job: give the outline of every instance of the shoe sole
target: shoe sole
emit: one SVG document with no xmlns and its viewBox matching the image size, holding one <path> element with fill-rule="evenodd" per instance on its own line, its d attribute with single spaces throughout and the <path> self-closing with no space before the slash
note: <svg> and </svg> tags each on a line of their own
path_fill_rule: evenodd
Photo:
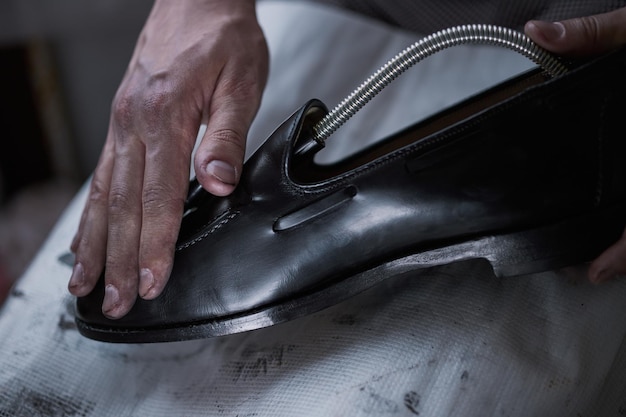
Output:
<svg viewBox="0 0 626 417">
<path fill-rule="evenodd" d="M 593 214 L 565 220 L 561 222 L 533 229 L 503 234 L 486 236 L 458 243 L 440 245 L 436 248 L 399 258 L 338 281 L 334 281 L 298 297 L 241 314 L 189 324 L 181 327 L 156 327 L 137 329 L 110 328 L 90 325 L 78 319 L 76 323 L 80 332 L 89 338 L 113 343 L 149 343 L 179 341 L 221 336 L 264 328 L 318 312 L 354 296 L 382 282 L 420 269 L 474 259 L 486 259 L 491 265 L 496 276 L 501 278 L 517 276 L 557 269 L 590 261 L 619 239 L 625 226 L 624 215 L 626 204 L 621 204 Z"/>
</svg>

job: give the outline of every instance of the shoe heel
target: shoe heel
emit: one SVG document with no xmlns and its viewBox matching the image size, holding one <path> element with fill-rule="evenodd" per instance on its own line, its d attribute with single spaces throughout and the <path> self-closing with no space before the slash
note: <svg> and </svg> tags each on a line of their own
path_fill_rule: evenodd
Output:
<svg viewBox="0 0 626 417">
<path fill-rule="evenodd" d="M 487 238 L 476 242 L 478 251 L 490 262 L 496 276 L 501 277 L 508 277 L 540 272 L 583 263 L 591 261 L 619 239 L 625 227 L 625 222 L 623 218 L 624 206 L 620 205 L 594 214 L 570 219 L 551 225 L 530 230 Z"/>
<path fill-rule="evenodd" d="M 449 245 L 407 256 L 387 264 L 390 269 L 401 271 L 412 268 L 417 269 L 473 259 L 486 259 L 491 265 L 495 275 L 499 277 L 509 277 L 552 270 L 591 261 L 607 248 L 619 239 L 626 225 L 623 214 L 626 208 L 624 203 L 589 215 L 568 219 L 557 223 L 523 231 L 486 236 L 456 244 Z"/>
</svg>

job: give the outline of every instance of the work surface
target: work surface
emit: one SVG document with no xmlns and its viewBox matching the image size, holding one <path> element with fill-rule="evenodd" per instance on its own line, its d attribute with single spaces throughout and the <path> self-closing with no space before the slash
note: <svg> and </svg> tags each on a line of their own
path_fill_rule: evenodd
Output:
<svg viewBox="0 0 626 417">
<path fill-rule="evenodd" d="M 597 286 L 587 283 L 585 265 L 504 280 L 494 278 L 487 263 L 472 261 L 419 271 L 407 276 L 394 278 L 350 300 L 313 315 L 264 329 L 212 339 L 145 345 L 107 344 L 86 339 L 77 332 L 73 319 L 73 299 L 65 290 L 71 269 L 57 259 L 67 251 L 79 219 L 85 196 L 84 187 L 59 221 L 43 248 L 13 291 L 0 314 L 0 416 L 417 416 L 626 416 L 626 281 L 620 280 Z M 272 70 L 263 104 L 251 133 L 250 152 L 290 113 L 310 98 L 319 98 L 332 108 L 388 59 L 419 38 L 415 35 L 391 29 L 347 14 L 303 4 L 260 2 L 258 12 L 272 50 Z M 529 66 L 524 58 L 489 47 L 468 46 L 446 51 L 419 64 L 342 129 L 341 137 L 331 137 L 324 158 L 332 159 Z"/>
</svg>

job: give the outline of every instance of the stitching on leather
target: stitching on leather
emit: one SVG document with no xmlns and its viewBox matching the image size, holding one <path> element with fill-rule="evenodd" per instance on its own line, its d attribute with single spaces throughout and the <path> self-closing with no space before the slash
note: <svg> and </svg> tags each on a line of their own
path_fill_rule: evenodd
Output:
<svg viewBox="0 0 626 417">
<path fill-rule="evenodd" d="M 218 223 L 213 225 L 210 229 L 204 232 L 200 235 L 189 241 L 181 245 L 176 247 L 176 251 L 183 250 L 203 240 L 221 228 L 234 218 L 240 214 L 240 211 L 234 211 L 229 214 L 218 222 Z M 293 137 L 294 132 L 298 125 L 297 120 L 294 120 L 288 130 L 288 137 Z"/>
<path fill-rule="evenodd" d="M 179 251 L 187 248 L 203 240 L 213 233 L 221 228 L 238 215 L 240 214 L 240 211 L 234 211 L 214 225 L 208 230 L 203 233 L 190 241 L 184 244 L 177 247 L 176 250 Z"/>
</svg>

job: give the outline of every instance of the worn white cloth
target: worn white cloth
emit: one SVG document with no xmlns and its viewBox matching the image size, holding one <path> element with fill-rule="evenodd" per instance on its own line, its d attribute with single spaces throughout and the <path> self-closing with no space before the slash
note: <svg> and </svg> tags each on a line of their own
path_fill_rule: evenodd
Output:
<svg viewBox="0 0 626 417">
<path fill-rule="evenodd" d="M 598 286 L 587 283 L 585 265 L 510 279 L 495 279 L 486 263 L 474 261 L 433 268 L 394 278 L 350 300 L 313 315 L 264 329 L 212 339 L 145 345 L 124 345 L 96 342 L 80 336 L 73 323 L 73 301 L 66 288 L 71 269 L 57 260 L 70 245 L 86 195 L 84 187 L 67 209 L 29 269 L 19 281 L 0 314 L 0 416 L 272 416 L 465 416 L 626 416 L 626 281 L 619 280 Z M 259 2 L 259 16 L 271 46 L 271 73 L 264 100 L 251 133 L 250 152 L 286 117 L 311 97 L 320 98 L 332 108 L 382 64 L 418 37 L 341 11 L 298 2 Z M 324 158 L 333 159 L 478 90 L 529 67 L 524 57 L 492 47 L 464 46 L 445 51 L 418 64 L 330 138 Z"/>
</svg>

